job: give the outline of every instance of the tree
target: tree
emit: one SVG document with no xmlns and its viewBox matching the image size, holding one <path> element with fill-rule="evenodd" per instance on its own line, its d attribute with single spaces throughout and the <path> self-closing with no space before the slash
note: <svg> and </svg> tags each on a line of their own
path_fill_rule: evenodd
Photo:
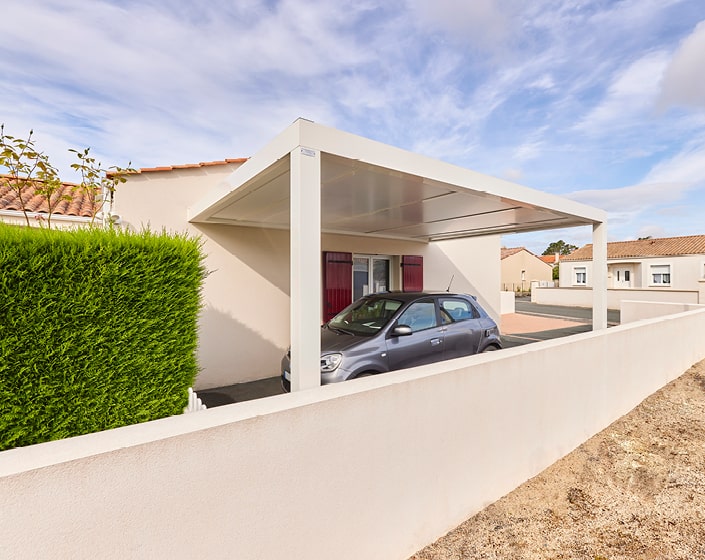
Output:
<svg viewBox="0 0 705 560">
<path fill-rule="evenodd" d="M 30 222 L 27 211 L 25 195 L 29 187 L 35 186 L 35 192 L 44 197 L 48 205 L 48 224 L 51 225 L 51 215 L 61 197 L 54 196 L 61 185 L 57 169 L 50 164 L 47 156 L 36 148 L 33 138 L 33 133 L 31 129 L 26 139 L 18 138 L 10 135 L 6 135 L 3 123 L 0 127 L 0 167 L 7 170 L 6 180 L 8 186 L 16 195 L 28 226 Z"/>
<path fill-rule="evenodd" d="M 574 245 L 566 243 L 562 240 L 550 243 L 541 255 L 553 255 L 557 253 L 561 255 L 567 255 L 578 249 L 578 247 Z"/>
<path fill-rule="evenodd" d="M 59 202 L 72 199 L 70 195 L 61 194 L 63 185 L 57 169 L 50 164 L 47 155 L 37 149 L 33 137 L 33 131 L 24 139 L 5 134 L 4 124 L 0 126 L 0 168 L 7 171 L 5 178 L 7 184 L 17 197 L 27 225 L 31 225 L 26 204 L 28 191 L 33 186 L 35 194 L 40 196 L 47 202 L 47 227 L 51 229 L 53 214 Z M 92 203 L 92 212 L 90 226 L 94 225 L 96 217 L 101 212 L 103 225 L 112 225 L 110 210 L 117 185 L 126 181 L 125 174 L 135 171 L 128 164 L 128 168 L 113 166 L 106 169 L 90 155 L 90 147 L 80 151 L 73 149 L 68 150 L 76 155 L 78 162 L 70 166 L 80 175 L 81 181 L 72 189 L 82 192 Z M 108 212 L 106 217 L 105 204 L 108 203 Z"/>
<path fill-rule="evenodd" d="M 105 206 L 107 202 L 109 210 L 112 208 L 113 198 L 117 185 L 126 182 L 125 174 L 134 171 L 129 163 L 127 168 L 112 166 L 107 169 L 103 168 L 101 162 L 97 162 L 95 158 L 90 155 L 90 147 L 81 151 L 73 149 L 68 150 L 76 155 L 78 162 L 70 166 L 81 175 L 81 182 L 76 188 L 83 192 L 92 201 L 92 208 L 91 225 L 94 225 L 95 219 L 98 213 L 102 213 L 104 224 L 112 225 L 112 218 L 109 211 L 106 221 Z"/>
</svg>

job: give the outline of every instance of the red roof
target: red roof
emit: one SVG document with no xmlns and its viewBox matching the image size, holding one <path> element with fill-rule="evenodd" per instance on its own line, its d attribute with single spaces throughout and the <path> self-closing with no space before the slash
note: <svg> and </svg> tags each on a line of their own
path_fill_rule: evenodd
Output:
<svg viewBox="0 0 705 560">
<path fill-rule="evenodd" d="M 631 241 L 607 242 L 607 259 L 626 258 L 651 257 L 705 254 L 705 235 L 688 236 L 637 240 Z M 592 244 L 588 244 L 561 259 L 567 261 L 592 260 Z"/>
<path fill-rule="evenodd" d="M 214 161 L 175 165 L 163 166 L 147 168 L 142 168 L 136 171 L 136 173 L 157 172 L 169 171 L 183 169 L 189 169 L 223 165 L 234 164 L 241 164 L 247 161 L 248 158 L 231 158 L 233 159 L 218 160 Z"/>
<path fill-rule="evenodd" d="M 0 210 L 5 210 L 22 212 L 22 202 L 27 212 L 38 213 L 48 213 L 49 209 L 46 198 L 36 190 L 41 185 L 41 181 L 34 181 L 26 186 L 22 192 L 22 201 L 10 185 L 10 178 L 6 175 L 0 175 Z M 52 214 L 68 216 L 90 217 L 94 215 L 95 199 L 75 184 L 63 182 L 51 198 L 56 204 Z"/>
</svg>

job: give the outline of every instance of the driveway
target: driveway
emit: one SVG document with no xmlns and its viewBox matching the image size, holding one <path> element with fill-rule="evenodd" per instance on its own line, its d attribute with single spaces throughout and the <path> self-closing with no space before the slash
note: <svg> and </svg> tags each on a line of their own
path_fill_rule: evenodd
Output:
<svg viewBox="0 0 705 560">
<path fill-rule="evenodd" d="M 500 324 L 503 346 L 509 348 L 540 341 L 558 338 L 591 330 L 592 310 L 584 308 L 540 305 L 531 303 L 528 299 L 517 299 L 516 304 L 517 313 L 502 315 Z M 279 376 L 201 391 L 197 394 L 208 408 L 271 396 L 283 393 L 280 382 Z M 608 324 L 612 326 L 619 323 L 619 311 L 608 310 Z"/>
</svg>

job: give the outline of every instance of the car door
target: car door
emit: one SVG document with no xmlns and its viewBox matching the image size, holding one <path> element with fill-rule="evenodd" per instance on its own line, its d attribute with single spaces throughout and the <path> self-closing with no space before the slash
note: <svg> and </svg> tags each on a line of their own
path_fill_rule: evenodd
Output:
<svg viewBox="0 0 705 560">
<path fill-rule="evenodd" d="M 439 297 L 440 316 L 445 330 L 443 348 L 443 359 L 450 359 L 475 354 L 481 341 L 483 330 L 480 314 L 471 302 L 464 298 L 454 297 Z"/>
<path fill-rule="evenodd" d="M 439 324 L 435 298 L 425 298 L 411 303 L 402 313 L 394 325 L 408 325 L 412 331 L 411 335 L 401 336 L 388 336 L 387 341 L 388 358 L 390 370 L 408 368 L 435 362 L 443 359 L 443 335 L 442 328 Z"/>
</svg>

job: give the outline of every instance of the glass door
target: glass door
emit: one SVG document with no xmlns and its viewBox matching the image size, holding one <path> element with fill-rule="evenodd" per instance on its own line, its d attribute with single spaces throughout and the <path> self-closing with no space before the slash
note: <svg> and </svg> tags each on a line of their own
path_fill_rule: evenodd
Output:
<svg viewBox="0 0 705 560">
<path fill-rule="evenodd" d="M 390 256 L 383 256 L 355 255 L 353 258 L 353 301 L 368 294 L 382 292 L 390 290 Z"/>
</svg>

